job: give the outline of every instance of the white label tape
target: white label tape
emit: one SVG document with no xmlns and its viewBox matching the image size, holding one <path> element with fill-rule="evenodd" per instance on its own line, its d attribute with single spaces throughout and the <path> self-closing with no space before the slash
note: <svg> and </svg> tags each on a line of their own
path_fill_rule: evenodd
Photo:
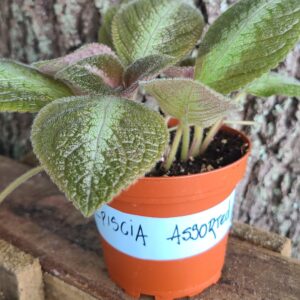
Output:
<svg viewBox="0 0 300 300">
<path fill-rule="evenodd" d="M 234 191 L 230 196 L 216 206 L 198 213 L 184 216 L 167 218 L 147 217 L 125 213 L 115 209 L 105 204 L 95 214 L 96 223 L 99 231 L 103 238 L 114 248 L 130 256 L 146 260 L 173 260 L 187 258 L 204 252 L 213 247 L 223 239 L 230 229 L 234 199 Z"/>
</svg>

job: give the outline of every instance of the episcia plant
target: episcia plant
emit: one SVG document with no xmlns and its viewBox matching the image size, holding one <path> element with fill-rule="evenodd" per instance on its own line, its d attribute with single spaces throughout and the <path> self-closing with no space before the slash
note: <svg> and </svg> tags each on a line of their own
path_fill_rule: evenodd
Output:
<svg viewBox="0 0 300 300">
<path fill-rule="evenodd" d="M 173 0 L 136 0 L 124 2 L 109 9 L 104 17 L 104 23 L 99 32 L 100 43 L 89 44 L 66 56 L 52 60 L 37 62 L 29 66 L 6 59 L 0 60 L 0 111 L 38 112 L 32 127 L 31 137 L 33 149 L 41 164 L 19 178 L 1 193 L 0 202 L 21 183 L 44 169 L 56 184 L 85 216 L 90 216 L 103 202 L 107 202 L 158 164 L 166 173 L 176 159 L 184 161 L 203 154 L 216 133 L 224 122 L 228 113 L 235 108 L 241 95 L 248 93 L 262 97 L 278 94 L 289 96 L 300 96 L 300 85 L 297 80 L 269 71 L 281 62 L 300 38 L 300 0 L 241 0 L 230 8 L 211 25 L 200 41 L 204 24 L 202 15 L 189 1 Z M 135 99 L 138 89 L 154 97 L 163 114 L 149 108 Z M 199 47 L 194 66 L 181 67 L 183 61 L 187 59 L 199 42 Z M 170 117 L 177 119 L 178 125 L 172 139 L 166 121 Z M 239 92 L 237 97 L 230 97 L 232 92 Z"/>
</svg>

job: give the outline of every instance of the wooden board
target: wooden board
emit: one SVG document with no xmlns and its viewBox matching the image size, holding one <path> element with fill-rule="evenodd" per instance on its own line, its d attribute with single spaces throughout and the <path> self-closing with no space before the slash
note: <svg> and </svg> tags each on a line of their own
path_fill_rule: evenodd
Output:
<svg viewBox="0 0 300 300">
<path fill-rule="evenodd" d="M 98 299 L 131 299 L 109 279 L 103 260 L 97 232 L 93 219 L 84 219 L 62 195 L 56 189 L 45 176 L 38 175 L 22 186 L 7 199 L 0 208 L 0 238 L 10 242 L 19 248 L 39 258 L 43 269 L 47 274 L 63 281 Z M 214 300 L 230 299 L 263 300 L 300 300 L 300 263 L 272 251 L 231 236 L 222 280 L 217 284 L 193 299 Z M 25 171 L 27 167 L 3 157 L 0 157 L 0 189 L 7 185 L 12 179 Z M 267 233 L 264 240 L 268 239 Z M 55 280 L 50 280 L 53 285 Z"/>
</svg>

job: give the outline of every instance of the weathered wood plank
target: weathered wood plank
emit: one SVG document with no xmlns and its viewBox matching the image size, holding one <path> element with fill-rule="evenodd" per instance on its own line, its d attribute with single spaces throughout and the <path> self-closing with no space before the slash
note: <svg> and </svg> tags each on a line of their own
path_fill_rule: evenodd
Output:
<svg viewBox="0 0 300 300">
<path fill-rule="evenodd" d="M 63 299 L 64 300 L 96 300 L 98 299 L 77 288 L 72 285 L 68 284 L 64 281 L 55 276 L 48 274 L 50 273 L 46 273 L 44 274 L 45 296 L 45 300 Z"/>
<path fill-rule="evenodd" d="M 261 230 L 255 227 L 251 226 L 247 224 L 235 222 L 233 225 L 231 232 L 232 235 L 240 239 L 245 240 L 255 245 L 268 249 L 272 251 L 277 252 L 286 257 L 291 257 L 292 247 L 291 240 L 285 237 L 278 235 L 274 233 Z"/>
<path fill-rule="evenodd" d="M 277 253 L 271 251 L 251 244 L 247 242 L 234 238 L 230 238 L 226 262 L 220 282 L 206 291 L 200 296 L 195 297 L 195 300 L 211 300 L 215 299 L 222 300 L 239 300 L 243 299 L 252 300 L 300 300 L 300 264 L 298 260 L 286 258 Z"/>
<path fill-rule="evenodd" d="M 3 207 L 0 211 L 0 220 L 7 220 L 0 225 L 0 237 L 10 242 L 19 248 L 29 253 L 36 257 L 39 257 L 43 270 L 52 275 L 57 277 L 70 284 L 75 286 L 84 291 L 99 298 L 119 300 L 128 298 L 109 280 L 100 251 L 93 251 L 84 248 L 77 244 L 76 238 L 70 235 L 70 239 L 66 238 L 63 231 L 62 237 L 58 232 L 58 227 L 48 229 L 45 223 L 41 224 L 35 223 L 35 219 L 31 220 L 25 215 L 19 216 L 7 208 Z M 99 245 L 98 237 L 95 229 L 95 242 Z M 81 239 L 79 231 L 77 239 Z M 49 214 L 47 218 L 52 218 Z"/>
<path fill-rule="evenodd" d="M 95 225 L 93 219 L 84 219 L 72 206 L 49 182 L 45 176 L 37 176 L 25 184 L 12 194 L 9 198 L 0 208 L 0 219 L 6 221 L 0 223 L 0 237 L 12 243 L 21 249 L 39 258 L 43 269 L 50 276 L 71 285 L 96 299 L 129 299 L 108 277 L 103 260 Z M 236 238 L 230 238 L 226 262 L 222 278 L 219 283 L 206 291 L 201 295 L 193 298 L 206 300 L 213 299 L 280 300 L 284 299 L 293 300 L 300 299 L 300 265 L 298 261 L 289 259 L 264 248 Z M 18 175 L 26 170 L 24 166 L 4 158 L 0 157 L 0 189 Z M 51 284 L 56 284 L 54 279 Z M 56 195 L 50 197 L 51 193 Z M 270 235 L 266 234 L 265 239 Z"/>
<path fill-rule="evenodd" d="M 19 300 L 44 300 L 43 280 L 43 276 L 38 259 L 33 258 L 32 256 L 22 251 L 3 240 L 0 239 L 0 299 Z"/>
</svg>

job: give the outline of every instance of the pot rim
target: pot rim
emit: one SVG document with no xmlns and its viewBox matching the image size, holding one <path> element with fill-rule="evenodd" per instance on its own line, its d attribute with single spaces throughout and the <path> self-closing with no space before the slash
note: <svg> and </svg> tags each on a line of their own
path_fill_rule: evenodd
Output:
<svg viewBox="0 0 300 300">
<path fill-rule="evenodd" d="M 206 176 L 209 174 L 213 174 L 220 173 L 227 169 L 231 168 L 238 164 L 243 160 L 247 159 L 252 149 L 252 144 L 250 140 L 245 134 L 238 130 L 228 126 L 224 125 L 221 128 L 221 130 L 229 131 L 238 135 L 244 140 L 244 144 L 248 144 L 248 148 L 244 155 L 237 160 L 232 163 L 218 169 L 201 173 L 188 175 L 168 176 L 145 177 L 138 179 L 138 181 L 142 180 L 143 181 L 150 182 L 159 181 L 164 180 L 162 181 L 180 180 L 188 178 L 193 178 L 197 177 L 197 178 L 201 177 Z"/>
</svg>

